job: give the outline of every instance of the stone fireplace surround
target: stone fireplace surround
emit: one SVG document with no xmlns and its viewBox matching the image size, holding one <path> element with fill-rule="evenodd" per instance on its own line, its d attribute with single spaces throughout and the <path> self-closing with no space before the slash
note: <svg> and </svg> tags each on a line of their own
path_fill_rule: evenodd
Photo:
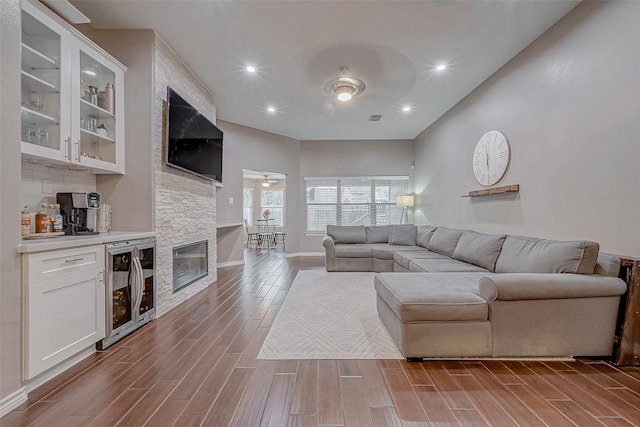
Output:
<svg viewBox="0 0 640 427">
<path fill-rule="evenodd" d="M 156 258 L 158 284 L 157 289 L 157 315 L 160 316 L 217 280 L 216 270 L 217 264 L 216 231 L 216 188 L 213 182 L 167 166 L 162 161 L 163 128 L 162 124 L 163 104 L 166 100 L 167 86 L 171 87 L 184 97 L 205 116 L 215 123 L 216 111 L 212 93 L 191 71 L 171 48 L 159 35 L 155 33 L 154 42 L 154 59 L 153 140 L 153 159 L 155 198 L 155 228 L 157 235 L 157 251 Z M 174 293 L 173 284 L 173 247 L 208 240 L 208 274 Z"/>
</svg>

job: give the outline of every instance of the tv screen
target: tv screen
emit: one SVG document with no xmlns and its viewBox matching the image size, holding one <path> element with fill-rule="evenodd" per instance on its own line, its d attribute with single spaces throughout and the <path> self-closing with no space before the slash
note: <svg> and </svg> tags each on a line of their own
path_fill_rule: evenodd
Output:
<svg viewBox="0 0 640 427">
<path fill-rule="evenodd" d="M 214 124 L 201 114 L 183 98 L 168 86 L 167 93 L 167 129 L 165 153 L 165 164 L 222 183 L 223 133 Z"/>
</svg>

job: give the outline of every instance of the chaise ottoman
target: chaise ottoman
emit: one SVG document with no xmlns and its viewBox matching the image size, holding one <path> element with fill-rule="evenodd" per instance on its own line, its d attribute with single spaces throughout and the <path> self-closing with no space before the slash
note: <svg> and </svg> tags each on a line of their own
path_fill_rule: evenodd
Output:
<svg viewBox="0 0 640 427">
<path fill-rule="evenodd" d="M 478 283 L 480 278 L 494 275 L 487 272 L 479 273 L 432 273 L 427 276 L 408 273 L 380 273 L 375 276 L 374 285 L 377 295 L 377 307 L 379 315 L 395 343 L 407 359 L 421 358 L 426 354 L 433 358 L 462 357 L 490 357 L 492 353 L 492 333 L 489 318 L 489 304 L 479 294 Z"/>
</svg>

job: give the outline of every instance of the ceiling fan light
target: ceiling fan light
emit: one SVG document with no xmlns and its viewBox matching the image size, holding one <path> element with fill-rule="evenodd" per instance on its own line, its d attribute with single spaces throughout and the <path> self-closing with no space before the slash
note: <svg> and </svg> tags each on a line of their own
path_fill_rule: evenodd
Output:
<svg viewBox="0 0 640 427">
<path fill-rule="evenodd" d="M 352 99 L 352 97 L 351 93 L 345 91 L 338 94 L 337 97 L 339 101 L 346 102 Z"/>
<path fill-rule="evenodd" d="M 350 100 L 356 95 L 361 93 L 365 90 L 366 86 L 363 81 L 353 77 L 348 77 L 342 76 L 328 82 L 325 86 L 325 90 L 336 96 L 339 101 L 346 102 Z"/>
</svg>

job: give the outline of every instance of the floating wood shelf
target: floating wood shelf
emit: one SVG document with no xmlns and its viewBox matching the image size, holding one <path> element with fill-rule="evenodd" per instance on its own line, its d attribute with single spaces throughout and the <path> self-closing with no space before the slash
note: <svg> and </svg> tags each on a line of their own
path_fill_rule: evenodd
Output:
<svg viewBox="0 0 640 427">
<path fill-rule="evenodd" d="M 506 193 L 519 192 L 519 184 L 515 184 L 506 186 L 491 188 L 480 190 L 471 191 L 466 195 L 460 197 L 475 197 Z"/>
</svg>

